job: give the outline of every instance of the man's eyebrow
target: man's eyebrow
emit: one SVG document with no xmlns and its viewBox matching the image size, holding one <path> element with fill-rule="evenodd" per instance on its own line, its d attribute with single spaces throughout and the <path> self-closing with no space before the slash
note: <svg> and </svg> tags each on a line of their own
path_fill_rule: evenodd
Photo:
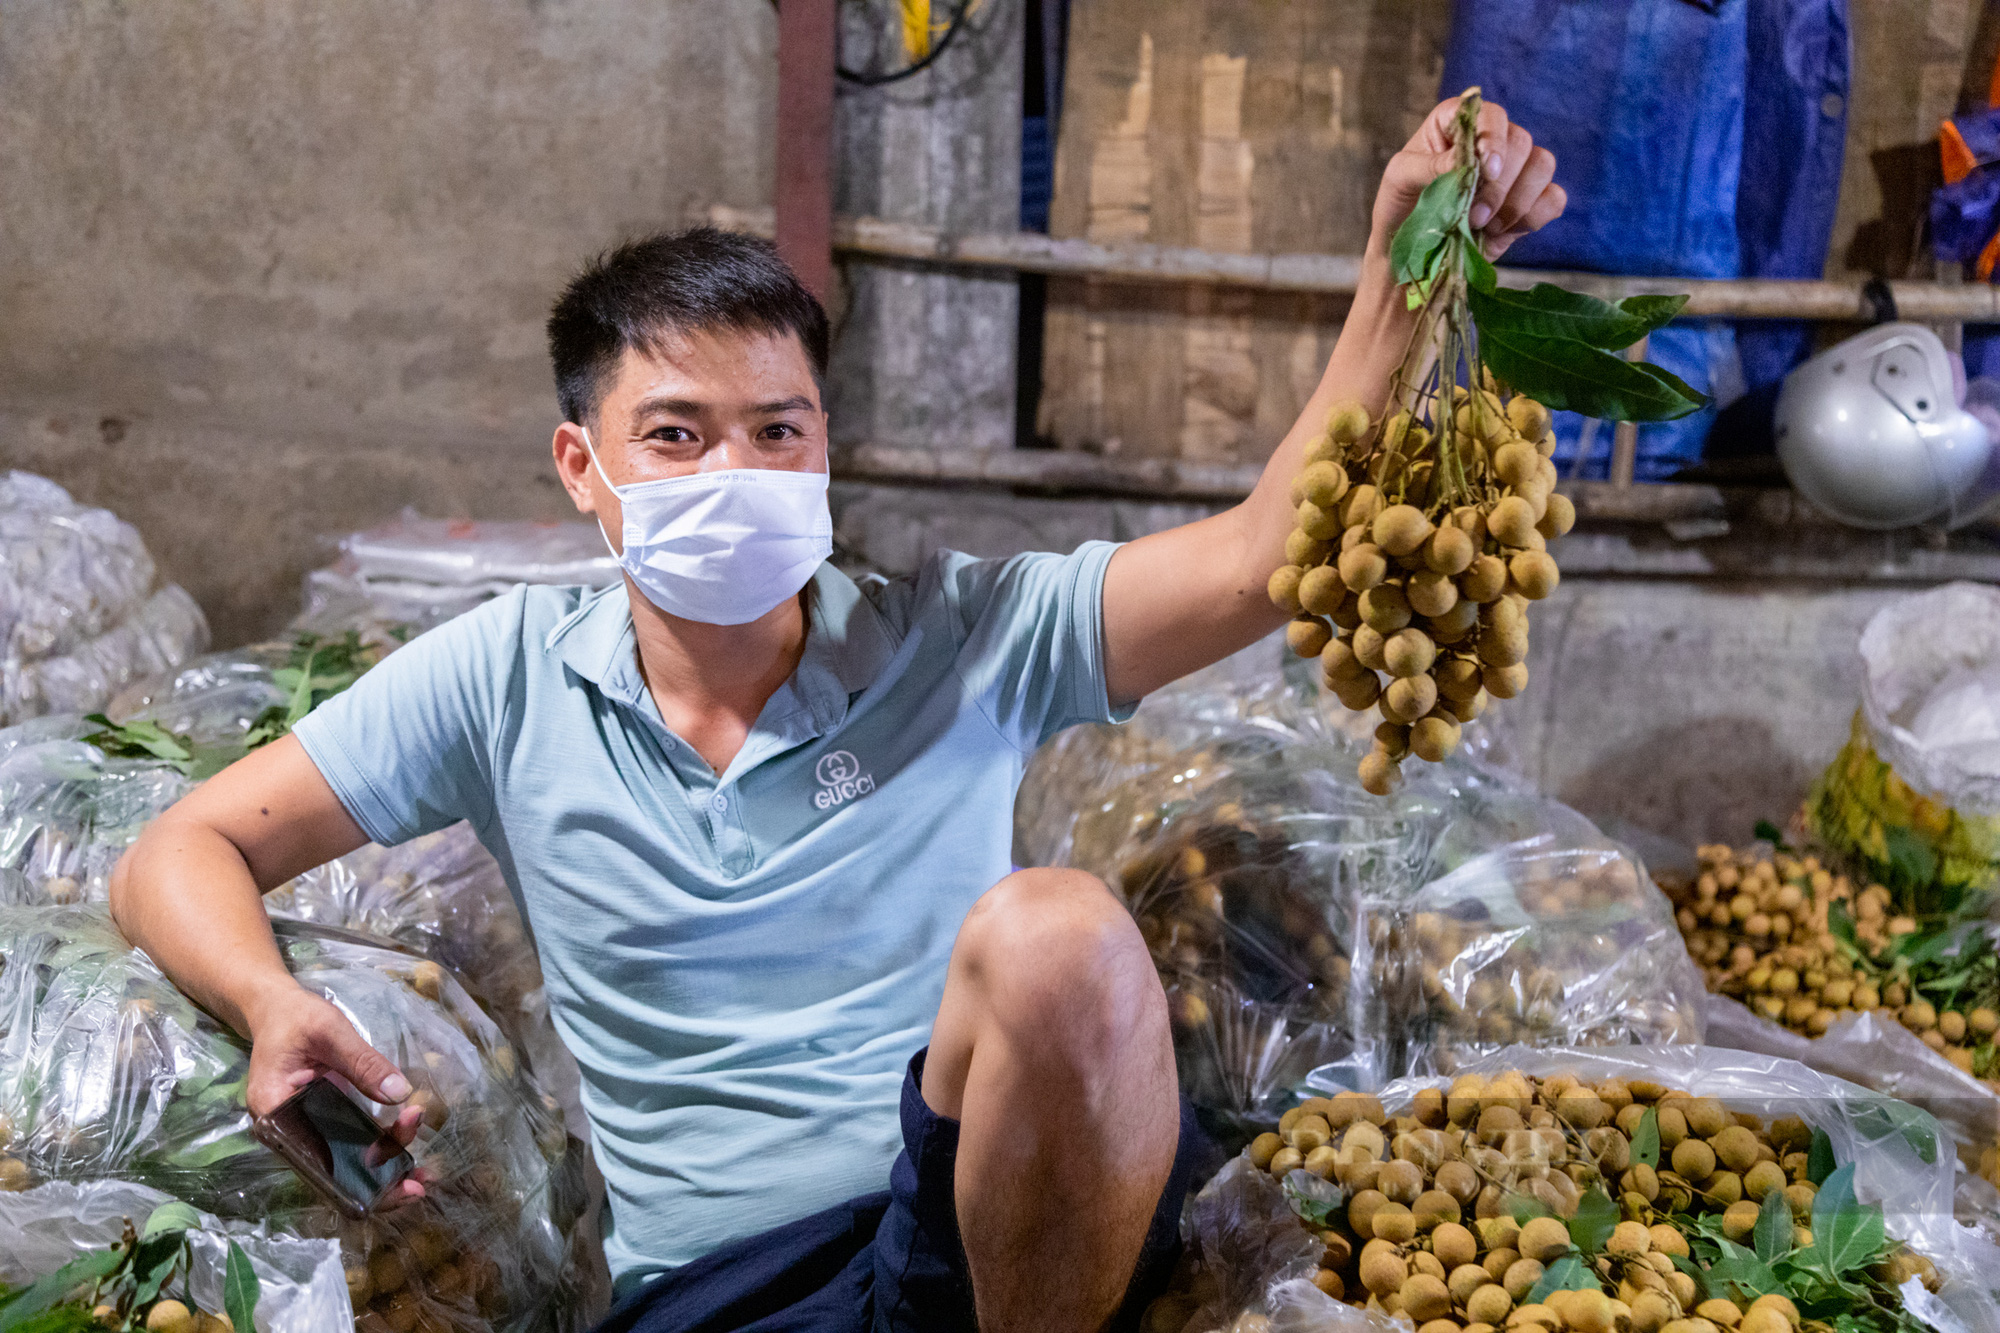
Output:
<svg viewBox="0 0 2000 1333">
<path fill-rule="evenodd" d="M 633 417 L 635 421 L 657 412 L 663 412 L 685 416 L 700 415 L 705 409 L 705 405 L 694 400 L 669 396 L 660 396 L 643 399 L 633 407 Z"/>
<path fill-rule="evenodd" d="M 670 396 L 658 396 L 640 400 L 633 408 L 633 420 L 640 420 L 654 413 L 666 413 L 683 416 L 698 416 L 708 410 L 708 405 L 694 400 Z M 812 399 L 802 395 L 794 395 L 784 399 L 753 405 L 750 411 L 757 415 L 774 415 L 792 411 L 810 411 L 818 408 Z"/>
</svg>

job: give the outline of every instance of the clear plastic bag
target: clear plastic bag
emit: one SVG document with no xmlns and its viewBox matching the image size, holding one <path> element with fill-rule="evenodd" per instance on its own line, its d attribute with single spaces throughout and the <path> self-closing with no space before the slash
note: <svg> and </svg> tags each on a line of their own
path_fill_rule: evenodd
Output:
<svg viewBox="0 0 2000 1333">
<path fill-rule="evenodd" d="M 1939 888 L 1988 887 L 2000 880 L 2000 667 L 2000 591 L 1984 585 L 1954 583 L 1896 601 L 1872 616 L 1857 647 L 1862 669 L 1861 699 L 1849 743 L 1816 782 L 1805 807 L 1813 836 L 1877 880 L 1894 883 L 1918 863 L 1931 862 L 1928 878 Z"/>
<path fill-rule="evenodd" d="M 1996 1171 L 1996 1145 L 2000 1145 L 2000 1093 L 1989 1083 L 1964 1072 L 1929 1047 L 1914 1032 L 1878 1011 L 1845 1015 L 1820 1038 L 1810 1038 L 1757 1015 L 1738 1001 L 1719 994 L 1707 998 L 1707 1029 L 1709 1044 L 1793 1061 L 1910 1103 L 1932 1115 L 1949 1132 L 1967 1176 L 1960 1179 L 1958 1191 L 1962 1198 L 1976 1173 Z M 1970 1191 L 1982 1201 L 1987 1191 Z"/>
<path fill-rule="evenodd" d="M 108 511 L 79 505 L 58 484 L 27 473 L 11 472 L 0 478 L 0 656 L 12 665 L 65 655 L 133 614 L 151 591 L 156 568 L 136 530 Z"/>
<path fill-rule="evenodd" d="M 136 530 L 105 510 L 78 505 L 59 485 L 32 475 L 13 471 L 0 478 L 0 725 L 49 713 L 93 711 L 130 680 L 170 668 L 207 646 L 207 624 L 194 600 L 173 584 L 155 589 L 155 566 Z"/>
<path fill-rule="evenodd" d="M 153 675 L 130 685 L 111 698 L 104 711 L 115 723 L 148 721 L 189 738 L 196 745 L 217 747 L 238 744 L 260 714 L 270 707 L 287 705 L 291 695 L 274 681 L 273 672 L 289 663 L 294 649 L 285 642 L 269 642 L 192 658 L 175 671 Z"/>
<path fill-rule="evenodd" d="M 1037 755 L 1017 805 L 1017 847 L 1030 864 L 1072 865 L 1104 878 L 1133 912 L 1167 991 L 1184 1091 L 1225 1139 L 1246 1135 L 1306 1071 L 1348 1052 L 1351 937 L 1358 898 L 1366 882 L 1413 882 L 1425 862 L 1433 807 L 1422 797 L 1385 802 L 1364 793 L 1351 776 L 1358 751 L 1323 728 L 1312 694 L 1277 670 L 1276 645 L 1267 642 L 1148 698 L 1128 725 L 1072 728 Z"/>
<path fill-rule="evenodd" d="M 391 1329 L 560 1330 L 576 1321 L 587 1241 L 575 1225 L 588 1204 L 582 1149 L 565 1133 L 556 1104 L 521 1068 L 504 1037 L 453 978 L 434 962 L 316 926 L 277 922 L 281 953 L 300 984 L 331 1001 L 416 1084 L 428 1127 L 412 1151 L 437 1176 L 425 1199 L 359 1223 L 349 1223 L 317 1201 L 300 1179 L 251 1137 L 242 1094 L 248 1068 L 245 1044 L 194 1007 L 93 908 L 0 907 L 0 1107 L 8 1129 L 0 1154 L 23 1162 L 31 1182 L 124 1180 L 157 1188 L 225 1218 L 266 1220 L 282 1234 L 339 1238 L 356 1307 L 377 1315 Z"/>
<path fill-rule="evenodd" d="M 1354 1027 L 1348 1007 L 1356 991 L 1351 971 L 1357 903 L 1366 883 L 1405 880 L 1422 864 L 1422 841 L 1409 822 L 1334 774 L 1322 753 L 1304 747 L 1239 763 L 1183 809 L 1168 811 L 1110 878 L 1138 920 L 1168 994 L 1183 1086 L 1197 1106 L 1241 1119 L 1246 1128 L 1273 1113 L 1270 1106 L 1312 1068 L 1349 1054 Z"/>
<path fill-rule="evenodd" d="M 618 581 L 618 565 L 594 522 L 509 521 L 425 518 L 408 508 L 394 522 L 345 537 L 340 546 L 363 579 L 389 579 L 442 585 L 507 587 L 517 583 L 605 586 Z"/>
<path fill-rule="evenodd" d="M 1295 658 L 1282 668 L 1270 641 L 1150 697 L 1124 727 L 1075 727 L 1037 753 L 1016 806 L 1016 851 L 1023 864 L 1073 865 L 1104 878 L 1133 909 L 1168 992 L 1185 1090 L 1226 1140 L 1252 1129 L 1311 1066 L 1343 1065 L 1354 1088 L 1440 1067 L 1513 1040 L 1699 1040 L 1702 989 L 1666 902 L 1649 884 L 1637 859 L 1578 814 L 1472 756 L 1422 768 L 1394 798 L 1374 798 L 1360 789 L 1354 767 L 1365 746 L 1348 734 L 1353 714 L 1327 711 Z M 1508 1022 L 1481 1024 L 1485 1007 Z"/>
<path fill-rule="evenodd" d="M 265 1226 L 201 1216 L 200 1231 L 188 1235 L 195 1257 L 188 1277 L 197 1302 L 207 1310 L 221 1311 L 228 1241 L 234 1240 L 243 1250 L 260 1282 L 257 1333 L 352 1333 L 354 1322 L 338 1244 L 333 1240 L 271 1234 Z M 53 1272 L 82 1252 L 106 1248 L 120 1241 L 127 1221 L 139 1226 L 168 1196 L 140 1184 L 111 1179 L 78 1184 L 52 1182 L 19 1193 L 0 1193 L 0 1282 L 18 1285 Z"/>
<path fill-rule="evenodd" d="M 35 901 L 63 904 L 107 900 L 109 877 L 119 858 L 149 823 L 193 788 L 193 782 L 172 765 L 157 760 L 112 758 L 77 738 L 93 728 L 75 716 L 56 716 L 0 731 L 0 867 L 24 874 Z"/>
<path fill-rule="evenodd" d="M 573 1132 L 587 1133 L 580 1102 L 580 1073 L 553 1030 L 537 954 L 499 867 L 468 824 L 461 823 L 392 848 L 372 844 L 304 874 L 266 895 L 265 906 L 272 916 L 307 921 L 387 939 L 419 951 L 454 971 L 506 1036 L 542 1088 L 556 1097 Z"/>
<path fill-rule="evenodd" d="M 94 712 L 129 682 L 167 670 L 207 647 L 207 623 L 191 597 L 176 585 L 167 585 L 138 607 L 129 617 L 103 633 L 70 646 L 68 652 L 11 666 L 0 680 L 0 720 L 16 721 L 52 712 Z"/>
<path fill-rule="evenodd" d="M 329 634 L 352 628 L 378 631 L 400 625 L 422 630 L 444 622 L 521 583 L 606 587 L 619 580 L 618 566 L 594 523 L 427 519 L 407 509 L 396 521 L 342 539 L 340 561 L 306 576 L 304 610 L 294 627 Z"/>
<path fill-rule="evenodd" d="M 1918 1286 L 1904 1290 L 1913 1310 L 1923 1301 L 1940 1330 L 1960 1325 L 1969 1333 L 1992 1333 L 1996 1327 L 1995 1283 L 2000 1283 L 2000 1253 L 1988 1240 L 1956 1224 L 1951 1215 L 1951 1159 L 1941 1127 L 1922 1111 L 1781 1059 L 1684 1045 L 1664 1047 L 1508 1048 L 1467 1063 L 1462 1073 L 1573 1074 L 1587 1081 L 1643 1079 L 1722 1101 L 1729 1110 L 1770 1118 L 1792 1115 L 1827 1133 L 1837 1162 L 1855 1164 L 1855 1193 L 1862 1202 L 1882 1205 L 1889 1232 L 1935 1262 L 1946 1280 L 1935 1298 Z M 1308 1255 L 1317 1263 L 1322 1246 L 1286 1201 L 1284 1188 L 1244 1156 L 1238 1157 L 1190 1206 L 1193 1264 L 1183 1272 L 1177 1304 L 1162 1312 L 1164 1327 L 1199 1295 L 1203 1301 L 1200 1317 L 1185 1324 L 1188 1333 L 1239 1327 L 1246 1315 L 1269 1333 L 1392 1333 L 1413 1328 L 1407 1316 L 1390 1317 L 1335 1300 L 1313 1285 Z M 1394 1081 L 1379 1091 L 1381 1106 L 1390 1116 L 1411 1113 L 1419 1092 L 1447 1085 L 1440 1077 Z M 1310 1080 L 1323 1091 L 1337 1091 L 1337 1080 Z"/>
<path fill-rule="evenodd" d="M 1457 1072 L 1491 1074 L 1514 1069 L 1535 1077 L 1567 1072 L 1592 1083 L 1608 1078 L 1645 1079 L 1722 1101 L 1729 1110 L 1766 1117 L 1795 1116 L 1828 1135 L 1837 1164 L 1853 1164 L 1856 1199 L 1882 1207 L 1888 1233 L 1932 1260 L 1947 1279 L 1936 1298 L 1972 1333 L 2000 1333 L 2000 1248 L 1954 1221 L 1953 1204 L 1955 1158 L 1949 1137 L 1935 1119 L 1916 1107 L 1789 1060 L 1736 1050 L 1689 1045 L 1645 1047 L 1551 1048 L 1509 1047 L 1468 1062 Z M 1436 1077 L 1394 1081 L 1378 1092 L 1391 1115 L 1407 1110 L 1420 1090 L 1444 1086 Z M 1338 1087 L 1315 1077 L 1307 1084 L 1327 1092 Z"/>
<path fill-rule="evenodd" d="M 1413 894 L 1371 891 L 1361 904 L 1366 928 L 1356 931 L 1356 1055 L 1345 1071 L 1349 1085 L 1363 1090 L 1404 1075 L 1452 1072 L 1465 1061 L 1512 1044 L 1551 1045 L 1700 1042 L 1704 1009 L 1703 978 L 1682 943 L 1670 903 L 1653 887 L 1637 857 L 1564 805 L 1524 794 L 1479 792 L 1460 801 L 1458 815 L 1438 838 L 1436 862 L 1442 871 Z"/>
</svg>

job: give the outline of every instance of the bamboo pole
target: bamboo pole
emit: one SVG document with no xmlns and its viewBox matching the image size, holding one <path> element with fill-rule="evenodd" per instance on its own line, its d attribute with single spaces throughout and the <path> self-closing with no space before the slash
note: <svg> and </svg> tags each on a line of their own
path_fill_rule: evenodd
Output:
<svg viewBox="0 0 2000 1333">
<path fill-rule="evenodd" d="M 881 261 L 976 269 L 997 269 L 1135 283 L 1208 284 L 1272 291 L 1351 295 L 1359 284 L 1361 257 L 1318 254 L 1254 255 L 1132 243 L 1111 245 L 1025 233 L 954 235 L 932 228 L 868 217 L 840 217 L 835 220 L 833 244 L 837 252 Z M 1546 280 L 1613 300 L 1636 294 L 1687 293 L 1687 317 L 1798 319 L 1835 322 L 1868 320 L 1871 311 L 1858 282 L 1761 279 L 1705 280 L 1502 269 L 1501 281 L 1518 286 Z M 1889 283 L 1901 318 L 1923 323 L 2000 323 L 2000 289 L 1987 284 Z M 695 219 L 729 230 L 771 236 L 771 211 L 713 206 Z"/>
</svg>

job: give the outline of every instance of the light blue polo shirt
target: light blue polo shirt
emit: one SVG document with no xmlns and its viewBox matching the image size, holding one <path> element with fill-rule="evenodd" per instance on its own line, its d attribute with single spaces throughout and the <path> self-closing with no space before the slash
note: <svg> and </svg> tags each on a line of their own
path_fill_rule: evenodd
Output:
<svg viewBox="0 0 2000 1333">
<path fill-rule="evenodd" d="M 1101 586 L 1113 544 L 1094 542 L 1073 553 L 986 561 L 946 552 L 911 577 L 864 587 L 824 564 L 809 585 L 809 635 L 796 674 L 769 699 L 738 756 L 721 776 L 666 727 L 641 677 L 626 589 L 521 588 L 417 638 L 299 724 L 298 739 L 364 832 L 389 845 L 468 819 L 499 862 L 537 942 L 557 1031 L 576 1057 L 610 1206 L 606 1245 L 613 1278 L 629 1281 L 886 1185 L 900 1142 L 898 1095 L 907 1059 L 929 1039 L 955 934 L 975 899 L 1009 872 L 1012 803 L 1028 757 L 1046 737 L 1072 723 L 1109 719 L 1102 649 Z"/>
</svg>

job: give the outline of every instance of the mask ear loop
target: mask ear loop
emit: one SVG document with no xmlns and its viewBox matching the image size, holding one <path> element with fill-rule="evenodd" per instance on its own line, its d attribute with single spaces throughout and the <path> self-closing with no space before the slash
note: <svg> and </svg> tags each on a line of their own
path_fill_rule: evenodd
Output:
<svg viewBox="0 0 2000 1333">
<path fill-rule="evenodd" d="M 618 487 L 610 481 L 595 453 L 587 427 L 578 426 L 593 466 L 601 479 L 614 496 L 618 494 Z M 622 563 L 622 552 L 611 543 L 607 533 L 603 526 L 601 515 L 593 513 L 593 518 L 599 528 L 600 535 L 613 559 Z"/>
</svg>

